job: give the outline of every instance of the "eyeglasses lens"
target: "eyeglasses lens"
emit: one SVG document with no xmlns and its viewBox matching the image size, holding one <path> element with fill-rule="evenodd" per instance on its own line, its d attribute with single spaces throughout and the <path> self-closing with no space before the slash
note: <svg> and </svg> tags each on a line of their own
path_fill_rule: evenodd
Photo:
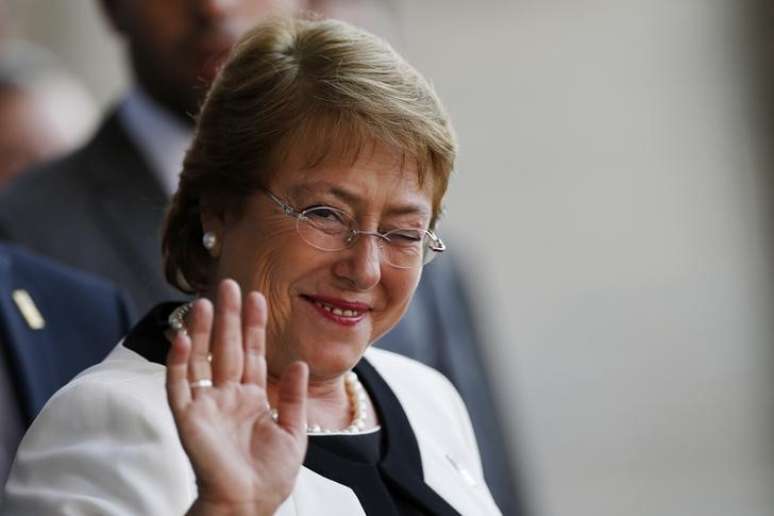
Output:
<svg viewBox="0 0 774 516">
<path fill-rule="evenodd" d="M 305 210 L 297 219 L 297 230 L 302 239 L 311 246 L 319 250 L 328 251 L 338 251 L 350 247 L 359 237 L 360 233 L 354 220 L 345 213 L 328 207 L 321 207 Z M 422 230 L 410 229 L 398 229 L 379 236 L 368 234 L 370 236 L 376 236 L 378 245 L 386 262 L 397 268 L 412 268 L 419 267 L 429 262 L 436 253 L 430 246 L 430 237 L 428 233 Z"/>
</svg>

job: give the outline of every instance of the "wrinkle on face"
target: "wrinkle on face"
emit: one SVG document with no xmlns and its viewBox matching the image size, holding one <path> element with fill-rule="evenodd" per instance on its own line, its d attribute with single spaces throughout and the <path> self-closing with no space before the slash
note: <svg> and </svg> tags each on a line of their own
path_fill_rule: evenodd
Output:
<svg viewBox="0 0 774 516">
<path fill-rule="evenodd" d="M 275 362 L 274 358 L 284 355 L 283 360 L 279 360 L 280 363 L 287 363 L 292 361 L 293 357 L 289 356 L 287 347 L 278 344 L 283 341 L 282 335 L 291 320 L 291 309 L 289 296 L 282 285 L 271 279 L 279 276 L 282 262 L 281 253 L 278 249 L 274 248 L 268 251 L 259 265 L 254 277 L 253 284 L 266 296 L 268 309 L 268 316 L 266 332 L 267 354 L 267 362 L 271 364 Z"/>
</svg>

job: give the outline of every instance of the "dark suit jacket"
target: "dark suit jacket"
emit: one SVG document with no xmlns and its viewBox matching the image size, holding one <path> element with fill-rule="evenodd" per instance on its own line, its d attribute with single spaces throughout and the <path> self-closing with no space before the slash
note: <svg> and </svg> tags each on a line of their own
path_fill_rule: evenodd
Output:
<svg viewBox="0 0 774 516">
<path fill-rule="evenodd" d="M 105 122 L 91 141 L 83 148 L 68 156 L 21 175 L 0 196 L 0 238 L 13 241 L 70 266 L 88 271 L 109 279 L 129 293 L 137 309 L 143 313 L 160 301 L 181 297 L 179 293 L 167 285 L 161 272 L 160 225 L 168 201 L 160 185 L 123 129 L 115 112 Z"/>
<path fill-rule="evenodd" d="M 131 311 L 125 298 L 116 288 L 101 280 L 59 265 L 47 259 L 32 255 L 10 246 L 0 245 L 0 341 L 9 366 L 12 383 L 19 398 L 23 417 L 28 425 L 52 394 L 81 371 L 101 361 L 128 331 L 131 323 Z M 46 323 L 42 329 L 33 329 L 22 314 L 12 295 L 18 289 L 26 291 Z"/>
<path fill-rule="evenodd" d="M 105 121 L 96 135 L 84 148 L 69 156 L 22 175 L 0 197 L 0 235 L 76 267 L 105 276 L 129 292 L 141 314 L 159 302 L 180 297 L 163 279 L 160 256 L 160 227 L 167 201 L 160 185 L 113 113 Z M 516 515 L 521 513 L 500 427 L 482 361 L 469 303 L 452 261 L 444 255 L 426 269 L 411 308 L 398 326 L 376 345 L 419 360 L 443 372 L 457 387 L 467 404 L 478 439 L 487 480 L 496 500 L 505 514 Z"/>
</svg>

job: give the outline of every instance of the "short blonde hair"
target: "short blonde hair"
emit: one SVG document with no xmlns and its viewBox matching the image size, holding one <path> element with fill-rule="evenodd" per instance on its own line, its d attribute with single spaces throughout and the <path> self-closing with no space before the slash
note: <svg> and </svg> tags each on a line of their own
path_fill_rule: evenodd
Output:
<svg viewBox="0 0 774 516">
<path fill-rule="evenodd" d="M 203 292 L 208 286 L 212 260 L 202 245 L 201 206 L 218 211 L 240 210 L 245 197 L 266 186 L 271 174 L 288 157 L 288 153 L 301 151 L 310 167 L 332 158 L 356 159 L 365 146 L 375 142 L 394 148 L 417 165 L 420 185 L 431 173 L 433 190 L 432 228 L 437 221 L 456 155 L 456 139 L 447 114 L 430 84 L 382 39 L 340 21 L 279 17 L 263 21 L 240 40 L 208 93 L 197 120 L 194 138 L 185 158 L 179 186 L 167 215 L 162 242 L 165 273 L 169 282 L 185 292 Z"/>
</svg>

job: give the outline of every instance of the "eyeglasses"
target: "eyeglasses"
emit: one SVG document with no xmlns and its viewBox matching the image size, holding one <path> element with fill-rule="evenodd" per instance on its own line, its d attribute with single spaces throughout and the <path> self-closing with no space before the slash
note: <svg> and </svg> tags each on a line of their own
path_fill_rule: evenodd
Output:
<svg viewBox="0 0 774 516">
<path fill-rule="evenodd" d="M 300 211 L 292 207 L 268 190 L 261 190 L 282 209 L 285 214 L 296 219 L 296 230 L 303 240 L 313 248 L 323 251 L 339 251 L 353 247 L 361 235 L 377 237 L 378 246 L 386 263 L 398 269 L 410 269 L 424 266 L 434 259 L 438 254 L 446 250 L 446 246 L 439 237 L 429 230 L 411 228 L 401 228 L 382 233 L 375 231 L 364 231 L 359 229 L 355 220 L 342 210 L 327 206 L 317 206 Z"/>
</svg>

